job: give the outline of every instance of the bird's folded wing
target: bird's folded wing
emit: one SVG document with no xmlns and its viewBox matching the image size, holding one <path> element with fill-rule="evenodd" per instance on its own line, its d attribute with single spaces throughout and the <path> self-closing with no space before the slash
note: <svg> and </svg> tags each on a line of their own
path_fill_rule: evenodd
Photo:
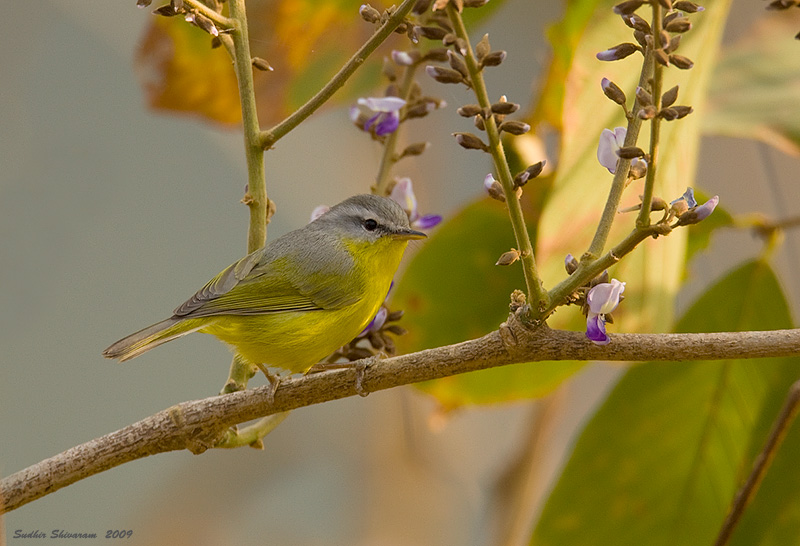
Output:
<svg viewBox="0 0 800 546">
<path fill-rule="evenodd" d="M 316 290 L 301 282 L 290 282 L 280 260 L 271 260 L 260 251 L 256 251 L 225 269 L 174 311 L 174 315 L 180 317 L 203 317 L 219 315 L 254 315 L 292 311 L 307 311 L 323 309 L 337 308 L 353 303 L 358 298 L 346 297 L 331 297 L 323 291 Z M 331 284 L 323 281 L 322 286 Z"/>
</svg>

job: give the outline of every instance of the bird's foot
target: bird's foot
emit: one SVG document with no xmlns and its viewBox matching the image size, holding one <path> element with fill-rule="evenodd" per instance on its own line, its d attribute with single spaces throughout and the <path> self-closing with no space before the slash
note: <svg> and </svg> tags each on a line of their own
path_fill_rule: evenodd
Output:
<svg viewBox="0 0 800 546">
<path fill-rule="evenodd" d="M 270 388 L 267 394 L 268 403 L 271 405 L 274 404 L 275 394 L 281 381 L 279 376 L 270 372 L 267 367 L 262 364 L 257 364 L 257 367 L 263 372 L 267 379 L 270 385 Z"/>
</svg>

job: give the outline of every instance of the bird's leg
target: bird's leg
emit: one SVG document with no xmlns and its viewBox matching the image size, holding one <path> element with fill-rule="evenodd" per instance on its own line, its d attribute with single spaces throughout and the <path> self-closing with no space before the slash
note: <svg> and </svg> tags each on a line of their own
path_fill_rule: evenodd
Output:
<svg viewBox="0 0 800 546">
<path fill-rule="evenodd" d="M 255 365 L 263 372 L 267 379 L 270 385 L 270 389 L 268 392 L 268 402 L 271 406 L 274 401 L 274 397 L 281 380 L 279 376 L 270 372 L 267 367 L 259 363 Z"/>
<path fill-rule="evenodd" d="M 365 397 L 370 393 L 364 387 L 364 374 L 368 368 L 386 356 L 383 352 L 379 354 L 348 362 L 321 362 L 314 365 L 305 373 L 310 374 L 318 373 L 330 370 L 341 369 L 354 369 L 356 373 L 355 390 L 361 397 Z"/>
</svg>

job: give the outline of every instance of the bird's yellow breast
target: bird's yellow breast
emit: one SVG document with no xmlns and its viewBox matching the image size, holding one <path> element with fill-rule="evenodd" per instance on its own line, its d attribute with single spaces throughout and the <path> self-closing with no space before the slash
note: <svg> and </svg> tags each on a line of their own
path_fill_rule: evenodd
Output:
<svg viewBox="0 0 800 546">
<path fill-rule="evenodd" d="M 354 267 L 341 280 L 343 290 L 357 289 L 359 297 L 355 303 L 337 309 L 321 309 L 309 311 L 289 311 L 247 316 L 225 315 L 219 317 L 201 331 L 214 335 L 231 346 L 239 354 L 248 361 L 285 369 L 295 373 L 304 372 L 319 361 L 356 337 L 370 322 L 387 296 L 394 275 L 408 242 L 386 237 L 373 242 L 345 240 L 343 245 L 353 257 Z"/>
</svg>

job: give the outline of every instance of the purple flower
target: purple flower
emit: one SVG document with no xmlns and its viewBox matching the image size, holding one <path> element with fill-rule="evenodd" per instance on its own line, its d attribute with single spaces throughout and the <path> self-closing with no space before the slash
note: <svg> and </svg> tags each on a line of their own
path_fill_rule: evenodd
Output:
<svg viewBox="0 0 800 546">
<path fill-rule="evenodd" d="M 376 314 L 370 322 L 364 329 L 357 337 L 360 338 L 365 336 L 374 331 L 376 332 L 380 330 L 385 323 L 388 315 L 388 311 L 386 307 L 382 305 Z"/>
<path fill-rule="evenodd" d="M 596 344 L 601 345 L 609 344 L 610 339 L 606 333 L 605 327 L 606 319 L 604 316 L 614 311 L 619 304 L 621 295 L 624 291 L 625 287 L 625 283 L 621 282 L 616 279 L 612 279 L 609 283 L 600 283 L 593 287 L 588 293 L 586 297 L 586 302 L 589 308 L 586 333 L 587 338 Z"/>
<path fill-rule="evenodd" d="M 719 196 L 715 195 L 705 203 L 694 210 L 696 217 L 697 222 L 704 220 L 706 218 L 712 213 L 719 202 Z"/>
<path fill-rule="evenodd" d="M 620 149 L 624 144 L 627 132 L 626 128 L 622 127 L 617 127 L 612 131 L 608 129 L 603 129 L 599 141 L 597 152 L 597 157 L 600 164 L 608 169 L 613 175 L 616 171 L 617 163 L 619 158 L 618 153 Z M 645 160 L 638 158 L 634 158 L 631 162 L 632 167 L 640 162 L 646 164 Z"/>
<path fill-rule="evenodd" d="M 697 206 L 697 204 L 692 187 L 687 187 L 686 191 L 682 195 L 682 196 L 670 202 L 671 205 L 675 205 L 677 203 L 682 200 L 686 202 L 687 208 L 692 208 Z"/>
<path fill-rule="evenodd" d="M 691 208 L 687 211 L 682 213 L 678 218 L 678 225 L 682 225 L 684 226 L 698 223 L 708 217 L 715 209 L 719 202 L 719 196 L 715 195 L 702 205 Z"/>
<path fill-rule="evenodd" d="M 418 205 L 410 178 L 405 177 L 397 180 L 391 192 L 389 197 L 400 205 L 407 213 L 412 227 L 423 229 L 429 229 L 437 225 L 442 221 L 442 216 L 433 214 L 420 216 L 418 210 Z"/>
<path fill-rule="evenodd" d="M 398 97 L 389 96 L 381 98 L 358 98 L 358 104 L 365 107 L 375 114 L 364 122 L 364 130 L 369 131 L 374 127 L 374 132 L 376 136 L 383 136 L 394 132 L 399 126 L 399 111 L 405 106 L 406 101 Z M 357 106 L 350 109 L 350 116 L 353 121 L 358 121 L 360 112 Z"/>
</svg>

